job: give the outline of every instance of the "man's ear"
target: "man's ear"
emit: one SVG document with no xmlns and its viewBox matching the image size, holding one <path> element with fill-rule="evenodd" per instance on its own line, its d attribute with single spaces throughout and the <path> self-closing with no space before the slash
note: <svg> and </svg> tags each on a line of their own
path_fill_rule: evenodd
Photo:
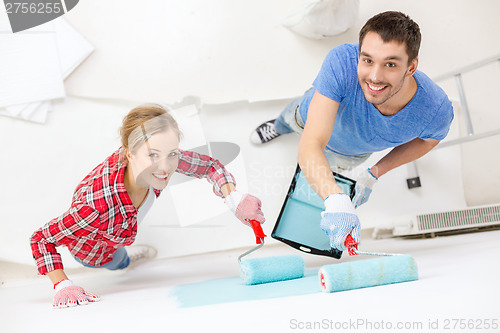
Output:
<svg viewBox="0 0 500 333">
<path fill-rule="evenodd" d="M 418 66 L 418 57 L 416 57 L 416 58 L 412 60 L 408 68 L 407 74 L 409 75 L 413 75 L 416 71 Z"/>
</svg>

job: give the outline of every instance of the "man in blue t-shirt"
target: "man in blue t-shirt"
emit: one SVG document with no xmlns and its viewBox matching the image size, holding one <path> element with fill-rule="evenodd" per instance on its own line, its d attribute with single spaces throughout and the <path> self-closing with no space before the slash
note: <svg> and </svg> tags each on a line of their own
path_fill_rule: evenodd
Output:
<svg viewBox="0 0 500 333">
<path fill-rule="evenodd" d="M 367 200 L 377 179 L 394 168 L 416 160 L 434 148 L 448 133 L 453 117 L 452 105 L 444 91 L 423 73 L 417 70 L 419 49 L 421 37 L 418 25 L 405 14 L 398 12 L 384 12 L 373 17 L 366 22 L 359 35 L 359 43 L 341 45 L 329 51 L 311 89 L 303 96 L 291 102 L 277 119 L 262 124 L 252 134 L 251 141 L 259 144 L 268 142 L 283 134 L 294 132 L 301 133 L 298 162 L 309 184 L 325 202 L 325 210 L 322 214 L 321 227 L 329 236 L 332 248 L 347 250 L 343 242 L 350 233 L 357 243 L 360 239 L 360 224 L 355 209 Z M 357 180 L 355 194 L 352 202 L 336 183 L 331 171 L 349 170 L 365 161 L 373 152 L 382 151 L 388 148 L 394 148 L 373 166 L 361 173 Z"/>
</svg>

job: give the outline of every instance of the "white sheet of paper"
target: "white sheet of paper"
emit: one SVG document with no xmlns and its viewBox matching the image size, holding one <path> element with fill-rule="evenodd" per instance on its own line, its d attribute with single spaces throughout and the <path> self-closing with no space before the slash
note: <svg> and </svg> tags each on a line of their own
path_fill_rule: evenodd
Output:
<svg viewBox="0 0 500 333">
<path fill-rule="evenodd" d="M 26 108 L 20 115 L 22 119 L 39 123 L 45 123 L 45 122 L 47 118 L 48 112 L 52 110 L 52 103 L 49 101 L 41 101 L 43 102 L 33 103 L 31 105 L 35 104 L 34 105 L 34 107 Z"/>
<path fill-rule="evenodd" d="M 41 101 L 39 102 L 34 102 L 27 104 L 22 104 L 9 106 L 5 107 L 5 110 L 12 116 L 20 116 L 21 118 L 25 118 L 31 114 L 37 109 L 43 105 L 44 106 L 50 105 L 50 101 Z"/>
<path fill-rule="evenodd" d="M 0 109 L 1 113 L 0 114 L 4 114 L 10 116 L 15 117 L 19 116 L 24 109 L 29 108 L 34 108 L 37 106 L 38 102 L 32 102 L 34 103 L 25 104 L 21 104 L 8 106 L 2 109 Z"/>
<path fill-rule="evenodd" d="M 93 52 L 94 48 L 87 40 L 62 18 L 59 18 L 55 20 L 31 29 L 31 32 L 52 32 L 56 34 L 56 41 L 55 46 L 59 55 L 60 67 L 57 72 L 62 71 L 62 79 L 66 78 Z M 0 115 L 15 117 L 20 119 L 43 123 L 46 121 L 47 115 L 51 109 L 51 105 L 50 101 L 38 101 L 26 104 L 20 104 L 7 106 L 0 110 Z"/>
<path fill-rule="evenodd" d="M 52 110 L 52 105 L 50 101 L 43 101 L 39 102 L 35 102 L 27 104 L 23 104 L 5 107 L 6 108 L 0 108 L 0 115 L 7 116 L 39 123 L 45 123 L 47 116 L 48 112 Z"/>
<path fill-rule="evenodd" d="M 193 178 L 192 180 L 168 187 L 172 196 L 180 226 L 185 226 L 202 223 L 204 221 L 223 213 L 227 212 L 228 208 L 224 204 L 222 198 L 216 196 L 213 192 L 212 186 L 208 183 L 206 179 L 199 179 Z M 205 131 L 201 122 L 198 111 L 194 105 L 190 105 L 171 111 L 177 122 L 183 134 L 183 139 L 180 144 L 181 148 L 187 150 L 197 147 L 203 146 L 208 144 L 207 140 L 204 134 Z M 238 175 L 238 189 L 242 190 L 246 190 L 247 186 L 245 168 L 241 153 L 230 163 L 226 167 L 234 176 Z"/>
<path fill-rule="evenodd" d="M 86 39 L 62 18 L 59 18 L 53 21 L 57 39 L 57 45 L 60 58 L 63 77 L 65 79 L 93 52 L 94 48 L 90 42 Z"/>
<path fill-rule="evenodd" d="M 179 225 L 183 227 L 200 223 L 225 212 L 229 209 L 224 204 L 223 200 L 215 195 L 212 190 L 212 186 L 204 179 L 199 179 L 193 178 L 193 180 L 176 185 L 173 186 L 169 189 L 171 194 L 179 221 Z"/>
<path fill-rule="evenodd" d="M 2 73 L 2 78 L 0 81 L 0 107 L 60 98 L 64 97 L 65 93 L 56 41 L 56 34 L 52 32 L 35 32 L 31 33 L 0 33 L 0 44 L 2 47 L 0 54 L 0 73 Z"/>
<path fill-rule="evenodd" d="M 206 179 L 194 179 L 177 185 L 168 187 L 172 196 L 180 226 L 184 227 L 190 225 L 199 224 L 225 212 L 229 210 L 224 203 L 224 199 L 215 195 L 212 186 L 208 183 Z M 237 180 L 238 186 L 238 190 L 245 192 L 247 191 L 247 185 L 245 167 L 241 152 L 233 161 L 226 166 Z"/>
</svg>

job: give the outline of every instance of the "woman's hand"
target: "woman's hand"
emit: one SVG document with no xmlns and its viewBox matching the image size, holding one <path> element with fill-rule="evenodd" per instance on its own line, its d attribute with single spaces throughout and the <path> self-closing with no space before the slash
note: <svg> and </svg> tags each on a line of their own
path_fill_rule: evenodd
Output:
<svg viewBox="0 0 500 333">
<path fill-rule="evenodd" d="M 240 221 L 246 225 L 250 226 L 249 220 L 255 220 L 261 223 L 261 224 L 265 222 L 265 218 L 263 213 L 261 209 L 261 201 L 256 197 L 249 194 L 234 190 L 225 198 L 225 203 Z"/>
<path fill-rule="evenodd" d="M 53 308 L 57 308 L 72 307 L 78 305 L 85 305 L 89 302 L 96 302 L 100 300 L 100 297 L 91 293 L 87 292 L 81 287 L 76 285 L 70 280 L 65 279 L 61 281 L 54 285 L 55 295 L 54 294 Z"/>
</svg>

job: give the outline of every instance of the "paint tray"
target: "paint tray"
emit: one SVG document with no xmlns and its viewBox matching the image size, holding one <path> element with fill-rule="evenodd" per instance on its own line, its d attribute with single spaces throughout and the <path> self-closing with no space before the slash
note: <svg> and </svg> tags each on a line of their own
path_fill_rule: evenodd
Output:
<svg viewBox="0 0 500 333">
<path fill-rule="evenodd" d="M 271 236 L 275 239 L 306 253 L 333 257 L 338 259 L 342 256 L 342 251 L 331 248 L 329 238 L 320 228 L 321 212 L 325 210 L 324 202 L 319 196 L 308 184 L 298 165 Z M 352 199 L 354 195 L 355 181 L 339 174 L 333 173 L 337 183 L 342 190 Z"/>
</svg>

